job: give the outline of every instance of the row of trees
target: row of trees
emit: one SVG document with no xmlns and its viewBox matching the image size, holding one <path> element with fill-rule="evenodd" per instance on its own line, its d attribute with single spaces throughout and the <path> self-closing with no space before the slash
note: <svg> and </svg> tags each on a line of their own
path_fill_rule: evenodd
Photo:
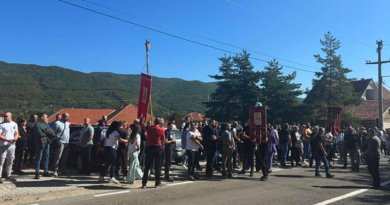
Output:
<svg viewBox="0 0 390 205">
<path fill-rule="evenodd" d="M 283 74 L 283 67 L 275 60 L 269 61 L 262 71 L 255 71 L 253 66 L 250 61 L 250 54 L 245 51 L 235 56 L 225 56 L 219 59 L 221 63 L 218 74 L 209 76 L 218 81 L 216 90 L 211 96 L 211 102 L 204 102 L 208 110 L 205 114 L 209 117 L 224 121 L 240 120 L 242 122 L 246 122 L 249 117 L 249 106 L 254 106 L 257 94 L 254 87 L 259 86 L 261 89 L 260 100 L 267 108 L 268 117 L 267 121 L 270 123 L 295 122 L 299 123 L 316 122 L 323 119 L 326 115 L 326 107 L 336 105 L 341 106 L 358 105 L 361 103 L 361 99 L 354 89 L 351 83 L 354 79 L 347 78 L 347 74 L 353 71 L 344 67 L 340 56 L 335 53 L 340 47 L 340 42 L 329 32 L 325 35 L 325 39 L 320 41 L 325 56 L 318 55 L 314 55 L 315 59 L 322 65 L 321 71 L 315 73 L 315 77 L 312 81 L 312 89 L 300 90 L 301 84 L 293 82 L 297 75 L 295 71 L 289 74 Z M 351 114 L 344 112 L 342 119 L 349 122 L 360 123 Z M 297 98 L 305 93 L 306 97 L 303 103 L 298 103 Z"/>
</svg>

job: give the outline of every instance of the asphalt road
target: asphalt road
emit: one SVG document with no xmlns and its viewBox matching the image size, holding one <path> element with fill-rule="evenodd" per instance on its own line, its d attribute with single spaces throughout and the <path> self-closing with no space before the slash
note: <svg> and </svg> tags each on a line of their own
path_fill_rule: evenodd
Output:
<svg viewBox="0 0 390 205">
<path fill-rule="evenodd" d="M 238 204 L 243 205 L 248 204 L 313 204 L 322 203 L 321 205 L 328 204 L 337 197 L 343 196 L 347 194 L 353 195 L 334 202 L 331 204 L 386 204 L 390 203 L 390 182 L 380 190 L 372 190 L 367 188 L 371 183 L 371 177 L 367 171 L 365 165 L 362 165 L 360 173 L 350 173 L 348 169 L 342 169 L 342 164 L 336 164 L 331 170 L 332 174 L 337 175 L 332 179 L 327 179 L 322 168 L 322 178 L 314 177 L 314 168 L 300 168 L 277 170 L 272 173 L 267 182 L 260 181 L 261 173 L 258 173 L 253 177 L 237 175 L 234 179 L 229 179 L 217 178 L 214 180 L 199 180 L 195 182 L 179 182 L 168 185 L 162 188 L 154 188 L 152 183 L 148 184 L 148 189 L 126 189 L 126 188 L 115 190 L 107 194 L 87 195 L 56 200 L 39 202 L 38 205 L 67 204 L 80 205 L 135 204 L 184 205 L 199 205 L 212 204 L 216 205 L 229 204 Z M 390 181 L 390 166 L 386 159 L 382 158 L 380 167 L 381 177 L 381 182 L 385 182 Z"/>
</svg>

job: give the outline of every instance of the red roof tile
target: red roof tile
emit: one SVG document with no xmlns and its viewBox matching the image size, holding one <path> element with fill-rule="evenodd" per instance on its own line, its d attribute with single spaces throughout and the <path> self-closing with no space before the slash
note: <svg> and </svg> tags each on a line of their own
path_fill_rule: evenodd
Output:
<svg viewBox="0 0 390 205">
<path fill-rule="evenodd" d="M 190 117 L 191 121 L 203 121 L 205 117 L 206 116 L 198 112 L 193 112 L 191 113 L 190 113 L 184 116 L 182 119 L 184 122 L 184 118 L 188 116 Z"/>
<path fill-rule="evenodd" d="M 55 121 L 55 116 L 58 114 L 68 113 L 70 117 L 70 118 L 69 122 L 74 125 L 81 125 L 84 123 L 84 119 L 86 118 L 90 118 L 91 122 L 92 125 L 97 124 L 98 121 L 102 119 L 102 116 L 107 115 L 107 116 L 114 112 L 116 110 L 114 109 L 62 109 L 49 117 L 49 122 Z"/>
<path fill-rule="evenodd" d="M 114 121 L 121 121 L 125 122 L 129 124 L 132 124 L 135 119 L 137 119 L 138 109 L 138 107 L 134 105 L 130 104 L 126 105 L 123 105 L 125 106 L 119 108 L 112 113 L 108 116 L 108 124 L 110 124 Z M 151 119 L 150 118 L 150 113 L 148 113 L 148 117 L 147 120 Z"/>
<path fill-rule="evenodd" d="M 343 108 L 348 112 L 349 112 L 355 117 L 356 117 L 367 120 L 372 120 L 378 118 L 379 118 L 379 110 L 378 101 L 364 101 L 358 106 L 350 106 Z M 390 100 L 384 100 L 383 105 L 383 112 L 385 112 L 390 106 Z"/>
</svg>

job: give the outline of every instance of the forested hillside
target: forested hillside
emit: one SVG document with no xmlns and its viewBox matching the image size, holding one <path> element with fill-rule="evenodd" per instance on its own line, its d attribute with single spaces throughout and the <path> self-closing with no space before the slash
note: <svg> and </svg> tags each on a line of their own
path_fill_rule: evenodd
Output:
<svg viewBox="0 0 390 205">
<path fill-rule="evenodd" d="M 109 73 L 84 73 L 56 66 L 44 66 L 25 64 L 12 64 L 0 61 L 0 110 L 10 110 L 16 112 L 47 112 L 50 114 L 56 111 L 56 107 L 77 108 L 117 108 L 121 101 L 137 105 L 138 101 L 139 87 L 141 79 L 140 75 L 124 75 Z M 162 116 L 166 117 L 175 112 L 181 113 L 194 112 L 205 112 L 205 108 L 202 102 L 207 101 L 209 96 L 216 88 L 216 83 L 205 83 L 197 81 L 187 81 L 176 78 L 163 78 L 153 77 L 152 95 L 153 107 L 153 111 L 156 116 Z"/>
</svg>

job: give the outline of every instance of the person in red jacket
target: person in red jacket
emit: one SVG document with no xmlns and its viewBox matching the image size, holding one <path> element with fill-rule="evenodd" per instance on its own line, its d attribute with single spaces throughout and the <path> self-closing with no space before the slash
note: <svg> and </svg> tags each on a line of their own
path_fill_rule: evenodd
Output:
<svg viewBox="0 0 390 205">
<path fill-rule="evenodd" d="M 145 189 L 147 183 L 149 172 L 152 166 L 153 160 L 155 163 L 155 184 L 156 188 L 164 187 L 163 186 L 160 181 L 161 173 L 161 166 L 160 166 L 162 158 L 162 143 L 164 142 L 165 138 L 165 132 L 162 126 L 164 123 L 164 119 L 162 118 L 156 118 L 153 126 L 151 126 L 147 129 L 146 148 L 146 156 L 145 169 L 143 178 L 142 183 L 142 188 Z"/>
</svg>

